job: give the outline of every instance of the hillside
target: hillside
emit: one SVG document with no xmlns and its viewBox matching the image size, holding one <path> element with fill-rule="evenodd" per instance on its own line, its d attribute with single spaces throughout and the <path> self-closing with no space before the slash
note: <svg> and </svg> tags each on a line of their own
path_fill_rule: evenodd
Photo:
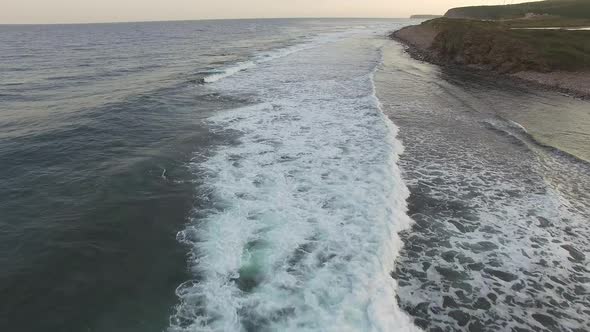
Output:
<svg viewBox="0 0 590 332">
<path fill-rule="evenodd" d="M 512 19 L 525 17 L 529 14 L 557 16 L 567 18 L 586 19 L 590 19 L 590 0 L 547 0 L 543 1 L 532 2 L 510 5 L 486 6 L 482 6 L 462 7 L 450 9 L 445 15 L 445 17 L 454 18 L 463 18 L 487 20 L 491 20 Z"/>
<path fill-rule="evenodd" d="M 418 15 L 413 15 L 409 18 L 414 19 L 431 19 L 443 17 L 442 16 L 442 15 L 423 14 L 416 14 Z"/>
<path fill-rule="evenodd" d="M 542 30 L 511 29 L 509 25 L 499 22 L 441 18 L 424 22 L 420 25 L 405 28 L 395 33 L 399 38 L 408 33 L 414 35 L 418 30 L 422 36 L 429 36 L 426 40 L 422 38 L 418 43 L 420 47 L 434 54 L 439 61 L 482 66 L 502 72 L 515 72 L 529 70 L 543 72 L 562 70 L 567 71 L 590 70 L 590 31 Z"/>
<path fill-rule="evenodd" d="M 512 29 L 510 24 L 502 22 L 441 18 L 424 22 L 419 25 L 407 27 L 395 32 L 392 37 L 410 46 L 409 52 L 418 58 L 442 65 L 462 65 L 504 74 L 510 74 L 556 86 L 590 96 L 590 31 L 540 30 Z"/>
</svg>

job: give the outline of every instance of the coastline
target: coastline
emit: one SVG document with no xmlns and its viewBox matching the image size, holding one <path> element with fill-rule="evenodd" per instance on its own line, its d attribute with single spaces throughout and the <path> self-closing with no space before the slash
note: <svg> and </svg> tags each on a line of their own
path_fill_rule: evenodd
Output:
<svg viewBox="0 0 590 332">
<path fill-rule="evenodd" d="M 585 164 L 590 164 L 590 155 L 579 147 L 585 143 L 580 143 L 578 135 L 573 134 L 585 129 L 573 128 L 571 123 L 560 121 L 560 114 L 570 118 L 575 118 L 581 121 L 577 125 L 588 123 L 588 116 L 578 104 L 590 102 L 590 93 L 549 84 L 541 79 L 554 73 L 534 73 L 524 72 L 513 74 L 502 73 L 479 66 L 459 64 L 443 60 L 433 52 L 423 46 L 429 44 L 434 37 L 428 30 L 414 30 L 411 42 L 396 32 L 389 36 L 403 46 L 404 51 L 413 59 L 446 68 L 458 72 L 470 73 L 494 81 L 500 81 L 515 86 L 545 92 L 562 94 L 564 106 L 557 112 L 541 107 L 532 109 L 524 108 L 516 112 L 501 113 L 501 117 L 509 121 L 514 121 L 524 128 L 523 134 L 536 145 L 551 150 L 564 156 Z M 590 75 L 584 76 L 580 75 L 580 79 L 590 80 Z M 573 76 L 578 73 L 565 73 Z M 571 100 L 572 104 L 566 101 Z"/>
<path fill-rule="evenodd" d="M 484 72 L 488 75 L 505 77 L 517 83 L 534 87 L 540 89 L 559 92 L 575 98 L 579 98 L 585 100 L 590 100 L 590 73 L 583 71 L 568 71 L 558 70 L 546 71 L 526 70 L 513 72 L 496 68 L 491 68 L 490 65 L 476 64 L 467 64 L 444 57 L 432 47 L 436 40 L 440 32 L 430 27 L 422 25 L 412 25 L 390 33 L 389 37 L 405 46 L 406 52 L 414 59 L 427 62 L 444 67 L 453 67 L 467 70 Z"/>
<path fill-rule="evenodd" d="M 418 63 L 407 54 L 399 43 L 389 43 L 384 51 L 383 69 L 377 77 L 379 98 L 385 110 L 400 129 L 399 136 L 406 149 L 399 162 L 411 193 L 408 202 L 409 214 L 416 223 L 412 230 L 401 234 L 405 244 L 398 259 L 394 276 L 399 283 L 398 293 L 400 305 L 424 331 L 445 329 L 461 331 L 550 329 L 556 331 L 587 327 L 587 318 L 577 313 L 579 301 L 564 288 L 575 289 L 575 284 L 559 285 L 559 280 L 567 280 L 578 272 L 573 264 L 583 263 L 577 251 L 588 257 L 586 248 L 582 243 L 586 237 L 586 183 L 588 166 L 555 150 L 538 146 L 522 127 L 529 123 L 565 128 L 557 120 L 578 124 L 563 110 L 578 109 L 587 114 L 587 102 L 553 93 L 539 93 L 530 89 L 520 89 L 508 79 L 496 79 L 461 70 L 439 70 L 426 63 Z M 540 259 L 563 262 L 550 268 L 538 263 Z M 528 299 L 532 297 L 540 299 L 532 308 L 529 301 L 512 301 L 516 298 Z M 538 289 L 538 275 L 544 275 L 546 288 Z M 564 286 L 563 299 L 551 291 Z M 554 301 L 565 304 L 556 312 Z M 556 242 L 536 240 L 550 238 Z"/>
</svg>

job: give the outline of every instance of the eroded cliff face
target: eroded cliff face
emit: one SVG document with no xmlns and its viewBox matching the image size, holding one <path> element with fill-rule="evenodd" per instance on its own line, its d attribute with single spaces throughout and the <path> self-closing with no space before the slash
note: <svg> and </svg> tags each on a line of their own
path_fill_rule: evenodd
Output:
<svg viewBox="0 0 590 332">
<path fill-rule="evenodd" d="M 449 10 L 445 13 L 444 17 L 451 18 L 470 18 L 469 12 L 467 12 L 463 9 L 465 8 L 454 8 Z"/>
<path fill-rule="evenodd" d="M 450 19 L 445 18 L 425 22 L 420 25 L 406 27 L 393 33 L 391 37 L 409 46 L 407 51 L 415 58 L 444 66 L 457 65 L 486 70 L 499 74 L 509 74 L 513 77 L 583 98 L 590 98 L 590 71 L 588 65 L 588 52 L 572 57 L 580 48 L 587 49 L 566 31 L 546 33 L 538 35 L 523 34 L 497 23 L 472 20 Z M 579 35 L 575 38 L 586 40 L 586 35 Z M 546 52 L 550 46 L 553 52 Z M 563 42 L 555 44 L 556 40 Z"/>
<path fill-rule="evenodd" d="M 548 0 L 544 1 L 535 1 L 517 4 L 508 5 L 474 6 L 453 8 L 447 11 L 444 17 L 453 18 L 465 18 L 487 20 L 493 20 L 522 18 L 528 15 L 546 15 L 557 16 L 567 18 L 590 18 L 590 1 L 586 0 Z"/>
<path fill-rule="evenodd" d="M 436 36 L 430 48 L 438 57 L 445 61 L 460 64 L 482 66 L 503 73 L 510 73 L 530 70 L 544 72 L 550 70 L 547 64 L 533 48 L 517 40 L 505 35 L 488 31 L 481 31 L 467 30 L 459 34 L 455 31 L 442 29 Z"/>
<path fill-rule="evenodd" d="M 512 73 L 522 71 L 534 71 L 545 72 L 549 70 L 548 64 L 532 47 L 504 33 L 499 29 L 487 26 L 481 27 L 462 22 L 441 23 L 426 22 L 422 25 L 407 27 L 394 33 L 394 37 L 416 48 L 426 60 L 442 64 L 455 64 L 475 66 L 504 73 Z"/>
<path fill-rule="evenodd" d="M 429 26 L 423 24 L 419 25 L 406 27 L 393 33 L 392 36 L 397 38 L 406 43 L 418 48 L 423 51 L 430 49 L 438 33 L 437 30 Z"/>
</svg>

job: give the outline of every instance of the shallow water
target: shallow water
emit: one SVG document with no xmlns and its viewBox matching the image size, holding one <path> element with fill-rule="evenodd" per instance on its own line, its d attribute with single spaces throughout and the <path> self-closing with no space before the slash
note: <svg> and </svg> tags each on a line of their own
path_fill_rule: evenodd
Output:
<svg viewBox="0 0 590 332">
<path fill-rule="evenodd" d="M 0 26 L 0 164 L 0 331 L 416 331 L 420 328 L 445 330 L 583 330 L 588 328 L 588 244 L 589 166 L 573 156 L 586 154 L 587 103 L 555 94 L 542 93 L 467 73 L 446 72 L 410 59 L 398 44 L 384 37 L 410 20 L 305 20 L 301 19 L 177 22 L 50 26 Z M 552 115 L 557 106 L 568 117 Z M 538 143 L 566 149 L 567 154 Z"/>
<path fill-rule="evenodd" d="M 588 265 L 590 226 L 590 164 L 536 142 L 516 120 L 534 132 L 548 127 L 544 120 L 552 119 L 550 132 L 557 136 L 572 127 L 581 126 L 588 133 L 585 119 L 590 108 L 588 103 L 556 94 L 531 90 L 502 81 L 492 81 L 477 74 L 445 70 L 410 59 L 399 44 L 392 43 L 386 50 L 384 63 L 376 78 L 378 94 L 386 113 L 400 128 L 400 138 L 406 148 L 399 165 L 412 194 L 409 199 L 410 215 L 417 225 L 402 235 L 405 245 L 398 260 L 394 276 L 400 284 L 398 294 L 402 307 L 414 317 L 417 325 L 429 331 L 498 331 L 584 331 L 590 328 L 590 302 Z M 578 147 L 587 153 L 589 139 L 582 134 Z M 554 137 L 551 142 L 563 142 L 567 140 Z"/>
</svg>

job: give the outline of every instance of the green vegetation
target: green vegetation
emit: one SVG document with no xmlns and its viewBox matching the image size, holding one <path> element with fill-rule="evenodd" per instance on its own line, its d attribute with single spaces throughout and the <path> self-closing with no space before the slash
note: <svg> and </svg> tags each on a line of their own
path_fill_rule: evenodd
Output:
<svg viewBox="0 0 590 332">
<path fill-rule="evenodd" d="M 539 17 L 541 18 L 529 19 L 523 19 L 503 20 L 499 21 L 505 26 L 513 28 L 555 27 L 590 27 L 590 19 L 576 19 L 556 17 Z"/>
<path fill-rule="evenodd" d="M 590 31 L 544 30 L 528 30 L 512 29 L 512 25 L 500 22 L 441 18 L 422 23 L 422 27 L 433 29 L 436 33 L 431 49 L 440 61 L 461 63 L 465 64 L 485 66 L 501 72 L 513 72 L 530 70 L 544 72 L 558 70 L 576 71 L 583 70 L 590 70 Z"/>
<path fill-rule="evenodd" d="M 544 61 L 550 69 L 573 71 L 580 70 L 590 70 L 590 31 L 543 30 L 510 30 L 509 33 L 513 39 L 531 46 Z"/>
<path fill-rule="evenodd" d="M 586 0 L 548 0 L 544 1 L 533 2 L 511 5 L 462 7 L 449 10 L 444 16 L 454 18 L 466 18 L 486 20 L 496 20 L 522 18 L 528 14 L 558 16 L 565 18 L 590 19 L 590 1 Z"/>
<path fill-rule="evenodd" d="M 561 70 L 568 71 L 590 71 L 590 30 L 563 30 L 525 29 L 529 28 L 558 27 L 590 27 L 590 0 L 547 0 L 513 5 L 495 6 L 480 6 L 456 8 L 448 11 L 445 17 L 428 21 L 413 30 L 416 35 L 421 35 L 430 47 L 428 51 L 432 60 L 444 63 L 456 63 L 479 66 L 502 72 L 536 71 L 545 72 Z"/>
<path fill-rule="evenodd" d="M 442 15 L 434 15 L 426 14 L 428 15 L 421 14 L 417 14 L 419 15 L 413 15 L 409 18 L 414 19 L 432 19 L 442 17 Z"/>
</svg>

